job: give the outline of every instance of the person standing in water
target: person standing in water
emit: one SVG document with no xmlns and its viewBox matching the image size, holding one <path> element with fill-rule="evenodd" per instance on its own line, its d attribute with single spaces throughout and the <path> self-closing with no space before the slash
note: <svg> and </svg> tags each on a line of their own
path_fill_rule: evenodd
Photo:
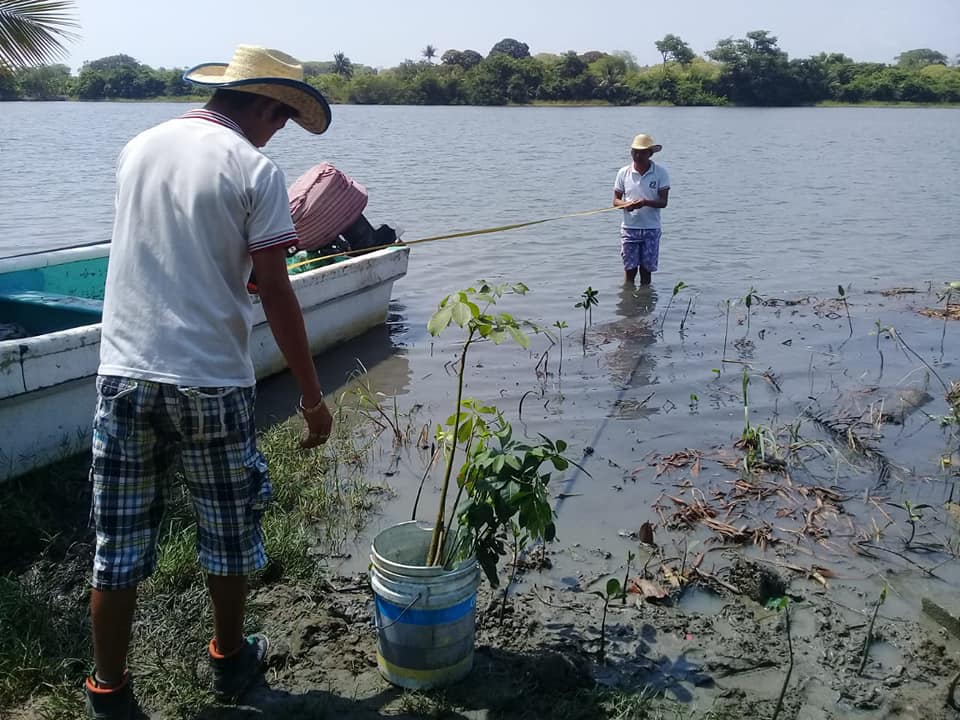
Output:
<svg viewBox="0 0 960 720">
<path fill-rule="evenodd" d="M 667 207 L 670 181 L 666 168 L 652 160 L 652 155 L 660 151 L 662 146 L 654 143 L 653 138 L 646 134 L 637 134 L 631 145 L 632 163 L 618 170 L 615 183 L 613 206 L 622 208 L 624 212 L 621 227 L 621 256 L 623 261 L 626 283 L 633 284 L 639 269 L 641 285 L 650 285 L 652 273 L 657 271 L 661 233 L 660 209 Z"/>
</svg>

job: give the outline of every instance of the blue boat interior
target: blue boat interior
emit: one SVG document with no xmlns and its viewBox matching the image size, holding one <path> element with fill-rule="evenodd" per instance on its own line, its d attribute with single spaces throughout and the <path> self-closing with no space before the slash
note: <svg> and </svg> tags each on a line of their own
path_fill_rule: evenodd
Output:
<svg viewBox="0 0 960 720">
<path fill-rule="evenodd" d="M 109 257 L 103 256 L 17 271 L 0 272 L 0 341 L 35 336 L 100 323 L 102 316 L 103 297 Z M 319 264 L 303 266 L 292 270 L 292 274 L 348 259 L 343 256 Z M 295 266 L 302 256 L 289 257 L 287 263 Z"/>
<path fill-rule="evenodd" d="M 103 291 L 106 278 L 107 258 L 102 257 L 0 274 L 0 324 L 7 338 L 28 337 L 99 323 L 102 317 Z"/>
</svg>

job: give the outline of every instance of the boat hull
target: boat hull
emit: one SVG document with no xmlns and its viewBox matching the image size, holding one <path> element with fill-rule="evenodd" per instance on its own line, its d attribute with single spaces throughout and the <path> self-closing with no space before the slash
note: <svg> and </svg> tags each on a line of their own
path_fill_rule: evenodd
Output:
<svg viewBox="0 0 960 720">
<path fill-rule="evenodd" d="M 99 363 L 100 323 L 19 340 L 0 341 L 0 482 L 89 449 L 95 400 L 95 374 Z M 301 306 L 311 351 L 314 356 L 385 321 L 394 281 L 406 274 L 409 248 L 396 246 L 290 277 Z M 287 367 L 264 316 L 259 300 L 255 300 L 251 350 L 258 379 L 283 371 Z"/>
</svg>

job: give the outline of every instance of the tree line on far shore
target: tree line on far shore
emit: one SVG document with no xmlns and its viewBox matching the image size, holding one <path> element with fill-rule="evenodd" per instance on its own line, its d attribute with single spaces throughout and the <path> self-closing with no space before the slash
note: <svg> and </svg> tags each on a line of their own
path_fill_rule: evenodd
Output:
<svg viewBox="0 0 960 720">
<path fill-rule="evenodd" d="M 335 103 L 426 105 L 502 105 L 544 102 L 573 103 L 708 105 L 789 106 L 828 102 L 851 103 L 874 102 L 960 103 L 960 56 L 952 64 L 943 53 L 926 48 L 904 51 L 890 64 L 857 62 L 841 53 L 824 53 L 804 59 L 790 59 L 767 30 L 756 30 L 742 38 L 722 40 L 700 57 L 681 38 L 671 34 L 654 43 L 664 60 L 655 66 L 639 66 L 630 52 L 574 52 L 531 55 L 527 44 L 508 37 L 497 43 L 485 57 L 475 50 L 446 50 L 436 63 L 438 49 L 428 44 L 418 61 L 408 60 L 393 68 L 379 69 L 354 63 L 341 52 L 330 61 L 304 63 L 306 78 Z M 146 100 L 160 98 L 202 98 L 205 91 L 182 80 L 183 68 L 152 68 L 123 53 L 85 63 L 75 77 L 65 64 L 33 66 L 12 71 L 0 69 L 0 99 Z"/>
</svg>

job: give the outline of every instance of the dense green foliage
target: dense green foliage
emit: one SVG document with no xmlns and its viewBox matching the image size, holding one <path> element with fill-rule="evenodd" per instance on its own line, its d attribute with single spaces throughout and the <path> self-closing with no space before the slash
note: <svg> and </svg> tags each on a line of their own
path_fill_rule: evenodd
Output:
<svg viewBox="0 0 960 720">
<path fill-rule="evenodd" d="M 960 103 L 960 67 L 947 65 L 947 55 L 930 49 L 907 50 L 897 56 L 895 64 L 860 63 L 840 53 L 824 53 L 810 58 L 790 59 L 768 31 L 758 30 L 738 39 L 722 39 L 701 58 L 680 37 L 670 34 L 654 43 L 664 63 L 640 68 L 630 53 L 576 52 L 531 55 L 527 44 L 508 37 L 495 44 L 486 57 L 474 50 L 447 49 L 435 63 L 436 47 L 428 45 L 421 52 L 424 61 L 408 60 L 393 68 L 377 69 L 354 63 L 341 52 L 330 61 L 305 62 L 307 80 L 322 90 L 332 102 L 364 104 L 477 105 L 526 104 L 536 102 L 635 104 L 725 105 L 793 106 L 833 101 L 842 103 L 885 102 Z M 181 80 L 182 69 L 153 69 L 126 55 L 117 55 L 86 63 L 75 77 L 62 65 L 33 67 L 0 74 L 0 99 L 31 98 L 126 99 L 139 100 L 160 97 L 200 97 L 205 92 Z"/>
</svg>

